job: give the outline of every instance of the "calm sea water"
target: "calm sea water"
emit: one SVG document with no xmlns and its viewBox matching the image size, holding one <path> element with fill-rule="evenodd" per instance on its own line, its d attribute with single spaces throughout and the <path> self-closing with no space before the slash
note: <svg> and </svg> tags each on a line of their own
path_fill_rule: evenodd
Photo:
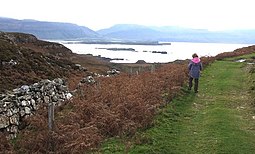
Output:
<svg viewBox="0 0 255 154">
<path fill-rule="evenodd" d="M 233 44 L 211 43 L 202 43 L 172 42 L 171 45 L 131 45 L 109 44 L 64 44 L 67 48 L 71 49 L 74 53 L 83 54 L 91 54 L 95 56 L 99 56 L 110 58 L 120 58 L 125 60 L 114 60 L 111 62 L 124 63 L 134 63 L 139 60 L 143 60 L 149 63 L 158 62 L 163 63 L 178 60 L 190 59 L 192 54 L 196 53 L 200 56 L 214 56 L 220 53 L 225 52 L 230 52 L 236 49 L 249 46 L 252 44 Z M 105 48 L 131 48 L 136 51 L 114 51 L 108 50 Z M 157 53 L 153 53 L 153 51 L 160 52 L 167 52 L 167 54 Z"/>
</svg>

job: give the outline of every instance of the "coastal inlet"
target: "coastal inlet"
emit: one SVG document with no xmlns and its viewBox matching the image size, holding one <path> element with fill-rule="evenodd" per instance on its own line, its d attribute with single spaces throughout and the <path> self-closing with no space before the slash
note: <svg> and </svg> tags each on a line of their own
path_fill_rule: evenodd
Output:
<svg viewBox="0 0 255 154">
<path fill-rule="evenodd" d="M 190 58 L 195 51 L 199 56 L 213 56 L 225 51 L 232 51 L 236 49 L 241 47 L 248 46 L 247 44 L 233 44 L 211 43 L 199 43 L 179 42 L 175 42 L 170 45 L 134 45 L 112 44 L 78 44 L 80 43 L 72 44 L 62 44 L 71 49 L 74 53 L 85 54 L 90 54 L 94 56 L 98 56 L 113 59 L 115 58 L 117 60 L 111 60 L 111 62 L 116 63 L 135 63 L 139 60 L 143 60 L 147 63 L 166 63 L 174 61 L 178 59 L 183 60 Z M 113 50 L 106 50 L 108 49 L 115 49 Z M 127 49 L 125 50 L 118 50 L 120 49 Z M 161 52 L 163 53 L 156 53 Z"/>
</svg>

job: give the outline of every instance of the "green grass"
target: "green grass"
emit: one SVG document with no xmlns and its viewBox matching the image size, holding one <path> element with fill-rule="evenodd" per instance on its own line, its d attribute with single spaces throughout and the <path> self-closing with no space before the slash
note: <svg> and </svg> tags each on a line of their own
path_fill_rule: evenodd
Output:
<svg viewBox="0 0 255 154">
<path fill-rule="evenodd" d="M 229 61 L 233 60 L 231 61 L 242 59 L 254 59 L 255 57 L 255 52 L 253 53 L 241 56 L 238 57 L 226 58 L 226 60 L 231 60 Z"/>
<path fill-rule="evenodd" d="M 99 153 L 128 153 L 132 154 L 141 153 L 151 154 L 158 153 L 168 154 L 172 153 L 177 154 L 188 153 L 192 154 L 207 153 L 225 153 L 238 154 L 243 153 L 247 154 L 255 152 L 255 121 L 251 116 L 255 116 L 254 109 L 252 106 L 252 98 L 249 92 L 250 85 L 248 79 L 248 73 L 245 71 L 243 63 L 238 63 L 226 61 L 217 61 L 205 70 L 202 74 L 199 85 L 199 93 L 189 92 L 182 97 L 180 97 L 172 101 L 155 119 L 153 127 L 144 131 L 139 132 L 132 138 L 119 138 L 110 139 L 104 143 Z"/>
</svg>

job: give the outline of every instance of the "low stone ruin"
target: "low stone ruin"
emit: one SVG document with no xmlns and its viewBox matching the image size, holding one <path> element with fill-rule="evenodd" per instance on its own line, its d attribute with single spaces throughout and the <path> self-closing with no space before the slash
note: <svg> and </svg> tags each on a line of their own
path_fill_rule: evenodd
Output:
<svg viewBox="0 0 255 154">
<path fill-rule="evenodd" d="M 49 102 L 59 106 L 66 100 L 69 100 L 72 96 L 67 87 L 63 79 L 57 78 L 52 81 L 48 80 L 43 80 L 39 82 L 29 86 L 28 85 L 24 85 L 19 88 L 13 90 L 13 91 L 6 94 L 0 94 L 0 130 L 9 133 L 9 138 L 15 138 L 19 130 L 19 126 L 21 125 L 22 119 L 32 115 L 42 106 L 44 105 L 48 106 Z"/>
<path fill-rule="evenodd" d="M 107 71 L 107 75 L 110 76 L 117 75 L 121 74 L 119 73 L 121 72 L 115 69 L 111 69 L 113 70 Z"/>
<path fill-rule="evenodd" d="M 104 77 L 109 77 L 117 75 L 121 74 L 119 73 L 121 72 L 115 69 L 111 69 L 113 70 L 110 70 L 106 72 L 107 74 L 106 76 L 104 75 L 99 74 L 95 73 L 92 74 L 94 75 L 90 75 L 82 79 L 80 82 L 81 83 L 93 84 L 97 82 L 96 81 L 95 78 Z"/>
</svg>

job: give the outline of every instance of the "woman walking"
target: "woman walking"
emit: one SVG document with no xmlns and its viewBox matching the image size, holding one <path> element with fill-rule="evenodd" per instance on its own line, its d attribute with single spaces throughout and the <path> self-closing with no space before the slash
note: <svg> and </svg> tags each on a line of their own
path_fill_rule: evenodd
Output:
<svg viewBox="0 0 255 154">
<path fill-rule="evenodd" d="M 193 85 L 193 78 L 194 80 L 195 84 L 194 86 L 194 90 L 196 94 L 198 91 L 198 85 L 200 74 L 201 69 L 202 71 L 202 64 L 197 54 L 195 52 L 192 56 L 193 58 L 189 63 L 188 67 L 189 71 L 189 89 L 190 91 Z"/>
</svg>

